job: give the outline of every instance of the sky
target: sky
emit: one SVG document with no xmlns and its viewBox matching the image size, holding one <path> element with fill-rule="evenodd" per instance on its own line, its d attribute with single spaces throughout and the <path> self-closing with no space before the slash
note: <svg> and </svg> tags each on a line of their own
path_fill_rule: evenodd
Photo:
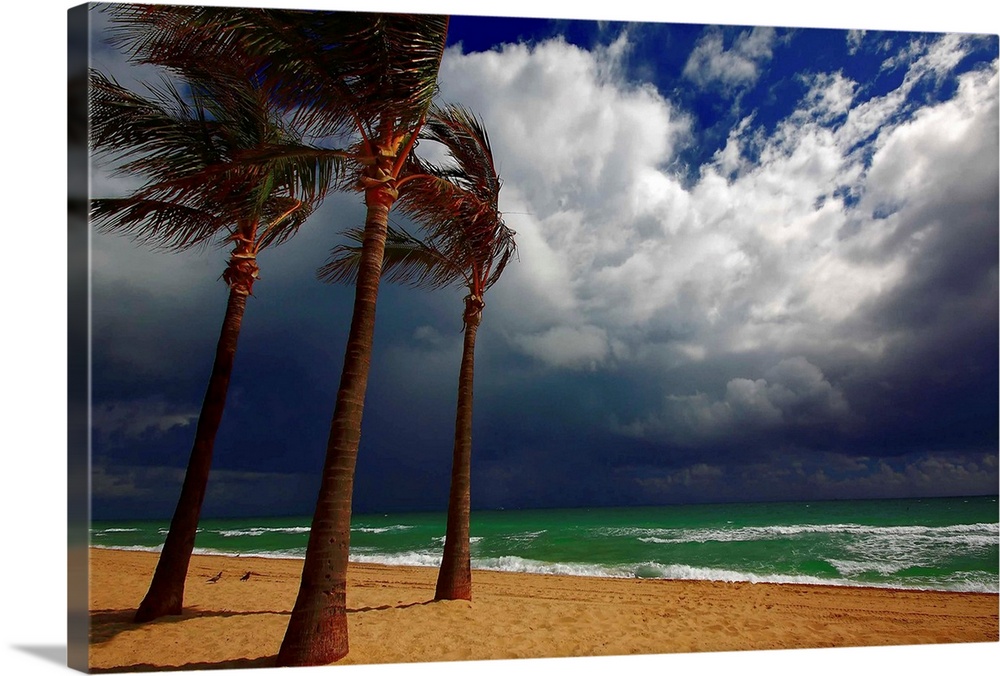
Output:
<svg viewBox="0 0 1000 676">
<path fill-rule="evenodd" d="M 516 237 L 519 254 L 487 296 L 476 352 L 472 509 L 498 509 L 994 494 L 998 485 L 998 45 L 996 35 L 857 29 L 454 16 L 440 73 L 439 101 L 467 105 L 485 121 L 503 182 L 501 208 Z M 180 255 L 148 251 L 121 236 L 92 235 L 92 498 L 94 518 L 169 518 L 179 490 L 225 306 L 225 248 L 208 248 Z M 353 290 L 318 282 L 314 275 L 343 230 L 362 224 L 365 211 L 358 194 L 332 194 L 293 240 L 260 256 L 261 277 L 247 306 L 227 408 L 217 439 L 205 515 L 311 514 L 344 352 Z M 446 507 L 462 336 L 462 289 L 426 292 L 382 285 L 354 497 L 354 512 L 442 510 Z M 92 65 L 130 85 L 158 76 L 100 42 L 105 22 L 93 18 Z M 91 178 L 92 196 L 111 196 L 136 185 L 96 166 Z"/>
</svg>

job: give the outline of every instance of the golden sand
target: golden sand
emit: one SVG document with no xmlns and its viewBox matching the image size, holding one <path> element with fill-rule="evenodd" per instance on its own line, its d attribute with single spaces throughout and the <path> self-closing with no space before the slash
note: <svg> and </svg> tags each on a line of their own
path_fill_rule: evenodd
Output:
<svg viewBox="0 0 1000 676">
<path fill-rule="evenodd" d="M 825 586 L 595 578 L 473 571 L 473 601 L 432 602 L 437 569 L 351 564 L 348 597 L 350 653 L 340 664 L 359 664 L 805 648 L 998 641 L 998 594 L 888 590 Z M 129 621 L 149 585 L 156 554 L 92 549 L 90 567 L 90 666 L 93 671 L 272 667 L 297 593 L 302 560 L 195 556 L 190 566 L 183 614 L 136 626 Z M 206 581 L 221 571 L 223 576 L 214 584 Z"/>
</svg>

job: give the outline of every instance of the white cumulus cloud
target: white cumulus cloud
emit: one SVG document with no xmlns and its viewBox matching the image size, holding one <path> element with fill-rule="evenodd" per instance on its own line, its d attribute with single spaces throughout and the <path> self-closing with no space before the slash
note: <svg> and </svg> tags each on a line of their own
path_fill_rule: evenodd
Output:
<svg viewBox="0 0 1000 676">
<path fill-rule="evenodd" d="M 719 28 L 708 28 L 689 57 L 683 72 L 684 76 L 701 86 L 718 84 L 725 89 L 753 86 L 761 75 L 761 69 L 772 57 L 772 49 L 776 36 L 774 29 L 766 27 L 755 27 L 738 35 L 729 49 L 725 48 L 723 33 Z"/>
<path fill-rule="evenodd" d="M 957 96 L 914 110 L 910 95 L 916 84 L 948 72 L 970 48 L 961 35 L 911 45 L 901 86 L 878 97 L 865 99 L 857 84 L 840 72 L 810 74 L 797 108 L 765 136 L 750 114 L 732 129 L 725 147 L 688 182 L 669 169 L 693 134 L 686 111 L 650 86 L 625 80 L 619 61 L 629 51 L 621 36 L 612 46 L 587 51 L 558 39 L 469 55 L 450 48 L 441 70 L 442 99 L 462 102 L 485 117 L 505 182 L 501 205 L 518 236 L 519 256 L 490 295 L 512 347 L 556 366 L 609 365 L 620 359 L 645 358 L 658 365 L 758 349 L 798 355 L 840 348 L 878 353 L 885 337 L 856 333 L 856 314 L 900 289 L 927 250 L 895 238 L 894 233 L 938 227 L 915 208 L 949 194 L 982 201 L 995 191 L 996 66 L 960 76 Z M 770 58 L 774 34 L 763 29 L 742 34 L 725 54 L 748 62 L 742 73 Z M 708 32 L 696 49 L 706 65 L 718 42 Z M 886 204 L 900 211 L 893 221 L 883 219 Z"/>
</svg>

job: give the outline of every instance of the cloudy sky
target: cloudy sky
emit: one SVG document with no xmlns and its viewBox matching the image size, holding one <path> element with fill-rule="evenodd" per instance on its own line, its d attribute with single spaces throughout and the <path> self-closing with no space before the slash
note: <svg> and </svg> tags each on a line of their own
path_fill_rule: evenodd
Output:
<svg viewBox="0 0 1000 676">
<path fill-rule="evenodd" d="M 488 295 L 477 347 L 473 467 L 474 509 L 997 493 L 998 480 L 998 44 L 996 35 L 600 21 L 453 17 L 440 74 L 440 101 L 465 104 L 484 118 L 504 183 L 500 203 L 520 254 Z M 169 516 L 179 490 L 226 300 L 224 248 L 179 255 L 145 251 L 123 237 L 95 234 L 92 241 L 93 489 L 95 518 Z M 310 514 L 343 357 L 353 290 L 319 283 L 314 275 L 343 230 L 364 222 L 358 194 L 332 195 L 293 240 L 260 256 L 261 275 L 248 306 L 206 506 L 206 514 Z M 421 292 L 385 285 L 381 295 L 355 492 L 355 512 L 445 508 L 462 331 L 462 290 Z M 156 76 L 100 42 L 105 22 L 94 17 L 91 64 L 129 84 Z M 93 196 L 110 196 L 133 185 L 98 169 L 92 176 Z"/>
</svg>

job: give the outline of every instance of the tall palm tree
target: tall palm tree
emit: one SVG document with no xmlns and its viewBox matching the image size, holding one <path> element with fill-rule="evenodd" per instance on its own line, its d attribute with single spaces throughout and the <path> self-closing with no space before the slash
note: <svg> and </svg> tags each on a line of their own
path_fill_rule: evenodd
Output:
<svg viewBox="0 0 1000 676">
<path fill-rule="evenodd" d="M 320 488 L 309 537 L 300 587 L 277 659 L 277 665 L 318 665 L 338 660 L 347 654 L 346 585 L 353 483 L 371 355 L 377 299 L 390 210 L 399 196 L 397 185 L 437 88 L 437 77 L 448 27 L 447 16 L 165 6 L 129 6 L 119 11 L 118 18 L 132 28 L 121 40 L 138 60 L 173 67 L 197 60 L 215 60 L 232 49 L 245 50 L 256 58 L 248 74 L 256 79 L 312 133 L 344 144 L 357 189 L 363 193 L 367 211 L 358 270 L 353 311 L 342 374 L 334 408 Z"/>
<path fill-rule="evenodd" d="M 498 205 L 501 182 L 496 170 L 488 136 L 480 120 L 462 106 L 434 108 L 420 137 L 443 144 L 447 151 L 446 164 L 434 165 L 411 156 L 401 190 L 402 210 L 418 221 L 426 236 L 421 240 L 398 228 L 390 227 L 383 268 L 386 279 L 420 288 L 439 288 L 457 283 L 469 291 L 464 299 L 464 340 L 460 372 L 445 544 L 434 600 L 472 598 L 469 542 L 474 361 L 475 343 L 482 316 L 485 292 L 496 283 L 515 250 L 514 233 L 504 223 Z M 321 279 L 333 282 L 354 281 L 358 271 L 362 232 L 354 231 L 347 234 L 355 243 L 334 248 L 329 262 L 318 272 Z"/>
<path fill-rule="evenodd" d="M 353 47 L 353 53 L 326 65 L 333 49 L 322 52 L 324 65 L 319 68 L 315 113 L 305 114 L 306 121 L 317 120 L 321 129 L 346 112 L 356 125 L 357 185 L 363 192 L 367 209 L 352 317 L 341 378 L 329 434 L 319 496 L 312 522 L 299 591 L 277 659 L 278 666 L 325 664 L 343 658 L 349 650 L 346 608 L 346 594 L 353 484 L 374 333 L 376 307 L 389 214 L 399 194 L 397 184 L 436 89 L 437 74 L 445 43 L 448 17 L 430 16 L 372 15 L 351 27 L 344 43 Z M 328 86 L 324 85 L 331 70 L 335 76 Z"/>
<path fill-rule="evenodd" d="M 183 91 L 168 82 L 161 88 L 148 86 L 150 98 L 134 93 L 95 70 L 90 77 L 91 139 L 93 149 L 122 163 L 116 172 L 144 177 L 146 183 L 126 197 L 93 200 L 90 216 L 98 229 L 132 235 L 137 241 L 175 252 L 211 242 L 234 245 L 222 276 L 229 289 L 226 311 L 182 489 L 151 584 L 133 619 L 138 622 L 181 613 L 185 582 L 207 485 L 215 438 L 221 422 L 246 303 L 258 274 L 257 256 L 263 249 L 287 240 L 309 216 L 330 187 L 339 171 L 340 157 L 302 143 L 270 103 L 265 91 L 217 63 L 210 71 L 190 72 Z"/>
</svg>

